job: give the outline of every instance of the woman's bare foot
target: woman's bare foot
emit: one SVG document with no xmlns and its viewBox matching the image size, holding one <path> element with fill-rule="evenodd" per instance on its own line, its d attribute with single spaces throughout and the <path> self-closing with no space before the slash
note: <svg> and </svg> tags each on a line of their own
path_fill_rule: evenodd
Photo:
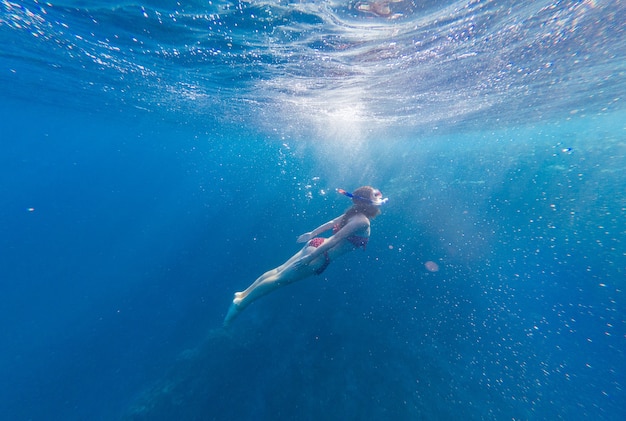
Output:
<svg viewBox="0 0 626 421">
<path fill-rule="evenodd" d="M 236 292 L 232 303 L 224 320 L 224 326 L 228 326 L 233 319 L 239 314 L 240 310 L 239 306 L 242 300 L 242 293 L 240 292 Z"/>
</svg>

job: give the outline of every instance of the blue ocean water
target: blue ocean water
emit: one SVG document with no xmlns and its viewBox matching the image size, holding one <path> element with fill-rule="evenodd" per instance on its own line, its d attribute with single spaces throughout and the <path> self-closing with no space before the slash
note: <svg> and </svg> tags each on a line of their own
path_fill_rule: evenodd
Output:
<svg viewBox="0 0 626 421">
<path fill-rule="evenodd" d="M 50 1 L 0 1 L 0 108 L 2 119 L 0 165 L 0 414 L 6 420 L 415 419 L 623 419 L 626 415 L 626 301 L 624 294 L 626 263 L 626 149 L 624 4 L 606 1 L 239 1 Z M 365 183 L 379 187 L 390 200 L 373 224 L 369 246 L 334 261 L 322 275 L 291 285 L 254 303 L 226 330 L 221 324 L 233 294 L 298 251 L 297 236 L 342 213 L 349 204 L 334 188 L 353 189 Z"/>
</svg>

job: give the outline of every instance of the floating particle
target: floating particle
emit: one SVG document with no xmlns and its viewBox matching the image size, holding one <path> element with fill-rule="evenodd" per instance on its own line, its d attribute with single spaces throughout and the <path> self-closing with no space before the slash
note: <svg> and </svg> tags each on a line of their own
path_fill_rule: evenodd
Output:
<svg viewBox="0 0 626 421">
<path fill-rule="evenodd" d="M 439 270 L 439 268 L 438 264 L 433 261 L 427 261 L 424 265 L 427 270 L 431 272 L 438 272 Z"/>
</svg>

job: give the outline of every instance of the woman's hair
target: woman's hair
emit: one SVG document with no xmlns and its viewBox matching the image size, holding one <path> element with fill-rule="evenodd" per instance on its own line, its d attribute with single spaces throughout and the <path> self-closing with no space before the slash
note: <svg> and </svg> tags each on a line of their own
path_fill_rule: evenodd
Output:
<svg viewBox="0 0 626 421">
<path fill-rule="evenodd" d="M 364 214 L 369 220 L 377 215 L 381 212 L 377 206 L 373 205 L 371 201 L 375 189 L 370 186 L 362 186 L 352 192 L 352 196 L 353 206 L 346 211 L 343 216 L 340 223 L 340 228 L 346 225 L 346 224 L 351 217 L 359 213 Z"/>
</svg>

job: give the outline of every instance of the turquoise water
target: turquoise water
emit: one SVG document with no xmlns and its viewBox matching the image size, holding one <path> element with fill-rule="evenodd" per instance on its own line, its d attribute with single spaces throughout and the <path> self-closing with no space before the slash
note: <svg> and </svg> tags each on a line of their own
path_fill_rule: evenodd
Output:
<svg viewBox="0 0 626 421">
<path fill-rule="evenodd" d="M 0 327 L 0 413 L 9 420 L 406 419 L 623 419 L 626 414 L 625 365 L 626 178 L 624 6 L 619 2 L 327 2 L 320 1 L 160 2 L 0 2 L 0 108 L 2 119 L 0 166 Z M 233 294 L 298 251 L 297 236 L 342 213 L 349 204 L 334 188 L 353 189 L 366 183 L 379 187 L 390 200 L 373 224 L 367 251 L 357 250 L 332 263 L 323 274 L 282 289 L 252 304 L 227 330 L 221 324 Z"/>
</svg>

